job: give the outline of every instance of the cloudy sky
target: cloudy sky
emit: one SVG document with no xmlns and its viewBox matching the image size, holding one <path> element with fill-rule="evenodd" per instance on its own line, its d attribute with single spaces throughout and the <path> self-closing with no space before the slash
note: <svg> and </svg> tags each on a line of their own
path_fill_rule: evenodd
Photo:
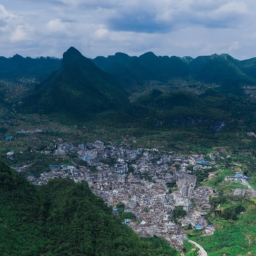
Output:
<svg viewBox="0 0 256 256">
<path fill-rule="evenodd" d="M 152 51 L 157 55 L 195 56 L 217 53 L 228 53 L 239 59 L 256 57 L 256 0 L 250 0 L 130 0 L 126 1 L 118 0 L 11 0 L 1 0 L 0 5 L 0 56 L 8 57 L 18 53 L 24 56 L 52 56 L 61 57 L 63 52 L 71 46 L 75 47 L 88 57 L 105 56 L 112 55 L 116 52 L 123 52 L 133 55 L 139 55 L 148 51 Z"/>
</svg>

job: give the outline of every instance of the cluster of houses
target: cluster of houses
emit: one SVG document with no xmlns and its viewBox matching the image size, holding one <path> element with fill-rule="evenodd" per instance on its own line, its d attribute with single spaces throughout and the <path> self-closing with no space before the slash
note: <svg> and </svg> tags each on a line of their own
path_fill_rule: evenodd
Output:
<svg viewBox="0 0 256 256">
<path fill-rule="evenodd" d="M 229 176 L 225 177 L 225 181 L 232 181 L 236 182 L 234 181 L 240 182 L 244 179 L 246 180 L 250 178 L 246 175 L 239 173 L 237 173 L 233 176 Z"/>
<path fill-rule="evenodd" d="M 59 178 L 68 178 L 78 182 L 86 181 L 94 194 L 100 197 L 111 207 L 113 207 L 113 213 L 118 214 L 117 206 L 121 203 L 125 206 L 125 211 L 133 213 L 136 219 L 125 219 L 124 223 L 129 226 L 141 236 L 150 236 L 155 235 L 166 238 L 175 248 L 180 249 L 183 247 L 183 241 L 185 237 L 183 226 L 192 226 L 196 230 L 202 230 L 208 235 L 214 233 L 214 227 L 206 221 L 205 216 L 210 209 L 210 197 L 218 195 L 211 187 L 197 187 L 197 180 L 192 170 L 201 168 L 210 168 L 211 164 L 205 161 L 203 157 L 199 155 L 189 156 L 179 156 L 166 153 L 162 155 L 157 149 L 149 150 L 140 148 L 138 149 L 131 149 L 125 146 L 107 145 L 97 140 L 93 143 L 82 144 L 75 146 L 71 143 L 62 143 L 56 146 L 54 153 L 62 155 L 66 154 L 70 152 L 76 153 L 79 159 L 87 162 L 87 166 L 50 165 L 51 171 L 43 173 L 38 177 L 30 176 L 27 178 L 37 185 L 42 185 L 47 183 L 50 179 Z M 178 219 L 178 222 L 173 219 L 173 213 L 177 207 L 181 207 L 188 213 L 185 217 Z"/>
</svg>

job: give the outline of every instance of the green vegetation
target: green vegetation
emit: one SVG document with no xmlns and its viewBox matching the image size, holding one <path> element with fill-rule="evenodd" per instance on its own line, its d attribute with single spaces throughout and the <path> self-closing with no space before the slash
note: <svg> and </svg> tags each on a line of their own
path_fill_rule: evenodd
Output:
<svg viewBox="0 0 256 256">
<path fill-rule="evenodd" d="M 250 253 L 254 253 L 256 250 L 255 242 L 256 232 L 255 225 L 256 227 L 255 219 L 256 209 L 256 205 L 253 203 L 248 201 L 246 202 L 247 210 L 244 214 L 238 215 L 238 219 L 234 221 L 230 220 L 228 221 L 221 219 L 209 218 L 217 228 L 213 236 L 203 236 L 197 238 L 193 237 L 193 240 L 197 241 L 207 251 L 209 256 L 217 256 L 225 254 L 228 255 L 246 255 Z"/>
<path fill-rule="evenodd" d="M 240 213 L 245 211 L 245 209 L 242 205 L 238 204 L 240 205 L 229 207 L 224 209 L 222 213 L 219 215 L 226 220 L 230 220 L 230 219 L 234 220 L 238 220 L 238 214 L 240 214 Z"/>
<path fill-rule="evenodd" d="M 0 133 L 6 134 L 5 133 L 9 130 L 5 127 L 0 127 Z"/>
<path fill-rule="evenodd" d="M 195 174 L 197 178 L 197 183 L 199 184 L 207 178 L 208 178 L 210 172 L 216 171 L 215 169 L 211 168 L 209 169 L 199 169 L 193 172 L 194 176 Z"/>
<path fill-rule="evenodd" d="M 142 173 L 140 172 L 135 173 L 138 174 L 140 178 L 141 179 L 145 179 L 146 181 L 155 183 L 155 180 L 146 172 Z"/>
<path fill-rule="evenodd" d="M 254 215 L 256 214 L 256 205 L 254 200 L 246 198 L 232 196 L 232 191 L 236 188 L 248 188 L 240 183 L 224 181 L 224 177 L 234 174 L 238 164 L 234 164 L 234 159 L 238 160 L 247 159 L 247 157 L 243 157 L 235 156 L 230 163 L 229 170 L 224 168 L 219 169 L 215 174 L 215 177 L 202 183 L 205 185 L 210 185 L 219 192 L 219 197 L 212 197 L 210 201 L 212 207 L 211 211 L 207 216 L 208 221 L 214 224 L 216 230 L 214 234 L 210 236 L 202 236 L 201 232 L 199 233 L 193 232 L 187 234 L 194 237 L 191 239 L 197 242 L 207 251 L 209 256 L 217 256 L 225 254 L 228 255 L 252 255 L 256 250 L 255 244 L 256 230 L 254 227 L 256 224 Z M 244 168 L 246 168 L 245 164 Z"/>
<path fill-rule="evenodd" d="M 120 203 L 115 207 L 119 210 L 119 212 L 118 216 L 120 217 L 123 222 L 125 219 L 136 220 L 136 216 L 131 212 L 125 212 L 125 208 L 124 204 Z"/>
<path fill-rule="evenodd" d="M 95 167 L 97 166 L 92 166 L 91 165 L 90 170 L 92 173 L 98 172 L 97 168 Z"/>
<path fill-rule="evenodd" d="M 186 241 L 184 241 L 185 249 L 186 247 L 186 252 L 185 256 L 197 256 L 198 254 L 198 249 L 194 246 L 188 242 Z"/>
<path fill-rule="evenodd" d="M 176 183 L 176 181 L 174 181 L 166 183 L 166 186 L 169 188 L 173 188 L 177 186 Z"/>
<path fill-rule="evenodd" d="M 140 238 L 129 228 L 121 223 L 121 219 L 112 215 L 112 210 L 104 204 L 103 200 L 93 195 L 88 187 L 86 183 L 77 184 L 69 180 L 59 179 L 51 181 L 46 185 L 41 187 L 37 187 L 31 184 L 20 175 L 0 161 L 0 191 L 1 195 L 0 200 L 0 254 L 4 256 L 15 255 L 20 256 L 49 255 L 102 255 L 106 256 L 119 255 L 128 255 L 132 256 L 140 254 L 141 255 L 176 255 L 176 251 L 170 247 L 167 241 L 154 237 L 148 239 Z"/>
<path fill-rule="evenodd" d="M 186 216 L 187 214 L 187 213 L 183 208 L 182 206 L 176 206 L 173 211 L 172 216 L 172 217 L 175 221 L 179 218 L 182 218 Z"/>
</svg>

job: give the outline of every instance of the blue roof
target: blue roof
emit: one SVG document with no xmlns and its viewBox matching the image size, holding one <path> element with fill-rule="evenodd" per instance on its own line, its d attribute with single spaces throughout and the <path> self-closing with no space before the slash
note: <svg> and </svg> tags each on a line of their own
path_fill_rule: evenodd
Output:
<svg viewBox="0 0 256 256">
<path fill-rule="evenodd" d="M 91 160 L 91 156 L 87 155 L 86 154 L 83 158 L 84 162 L 85 161 Z"/>
<path fill-rule="evenodd" d="M 199 224 L 198 224 L 193 228 L 196 230 L 202 230 L 204 228 Z"/>
<path fill-rule="evenodd" d="M 203 165 L 211 165 L 205 160 L 200 160 L 202 161 L 197 161 L 196 164 Z"/>
<path fill-rule="evenodd" d="M 113 209 L 113 213 L 118 213 L 119 211 L 119 209 L 115 208 Z"/>
<path fill-rule="evenodd" d="M 245 177 L 241 174 L 237 174 L 236 173 L 235 178 L 243 178 Z"/>
<path fill-rule="evenodd" d="M 60 165 L 49 165 L 49 168 L 60 168 Z"/>
<path fill-rule="evenodd" d="M 8 141 L 12 139 L 14 137 L 12 136 L 6 136 L 5 139 L 5 141 Z"/>
<path fill-rule="evenodd" d="M 125 219 L 125 224 L 130 224 L 130 219 Z"/>
</svg>

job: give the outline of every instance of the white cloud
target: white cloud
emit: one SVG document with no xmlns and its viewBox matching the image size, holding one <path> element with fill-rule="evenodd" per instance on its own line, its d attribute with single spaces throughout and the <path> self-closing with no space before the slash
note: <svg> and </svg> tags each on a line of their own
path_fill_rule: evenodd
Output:
<svg viewBox="0 0 256 256">
<path fill-rule="evenodd" d="M 255 37 L 255 30 L 254 25 L 256 21 L 255 13 L 256 7 L 256 0 L 163 0 L 159 1 L 151 0 L 131 0 L 127 1 L 113 0 L 47 0 L 43 1 L 25 0 L 2 0 L 0 7 L 0 55 L 12 55 L 16 53 L 33 56 L 44 55 L 55 55 L 59 58 L 65 50 L 71 46 L 77 47 L 84 54 L 89 57 L 112 54 L 119 51 L 134 55 L 138 55 L 148 51 L 153 51 L 157 54 L 166 55 L 176 55 L 180 56 L 189 55 L 196 56 L 202 54 L 223 53 L 232 53 L 235 57 L 256 56 Z"/>
<path fill-rule="evenodd" d="M 8 24 L 13 22 L 17 17 L 17 16 L 11 13 L 7 12 L 7 11 L 3 5 L 0 5 L 0 29 L 3 30 L 7 28 Z"/>
<path fill-rule="evenodd" d="M 52 19 L 54 20 L 50 20 L 46 25 L 47 32 L 52 33 L 65 33 L 66 31 L 66 27 L 64 23 L 59 19 Z"/>
<path fill-rule="evenodd" d="M 107 29 L 103 28 L 100 28 L 96 30 L 94 34 L 96 37 L 97 38 L 101 38 L 107 36 L 109 31 Z"/>
<path fill-rule="evenodd" d="M 33 31 L 33 29 L 30 25 L 26 24 L 24 25 L 18 25 L 16 29 L 12 34 L 11 37 L 11 41 L 23 41 L 30 40 L 32 39 L 31 35 Z"/>
<path fill-rule="evenodd" d="M 229 52 L 230 50 L 231 52 L 235 50 L 238 50 L 240 47 L 240 43 L 236 41 L 234 42 L 232 42 L 229 48 Z"/>
<path fill-rule="evenodd" d="M 13 17 L 15 16 L 7 12 L 4 6 L 2 5 L 0 5 L 0 20 L 7 20 Z"/>
</svg>

